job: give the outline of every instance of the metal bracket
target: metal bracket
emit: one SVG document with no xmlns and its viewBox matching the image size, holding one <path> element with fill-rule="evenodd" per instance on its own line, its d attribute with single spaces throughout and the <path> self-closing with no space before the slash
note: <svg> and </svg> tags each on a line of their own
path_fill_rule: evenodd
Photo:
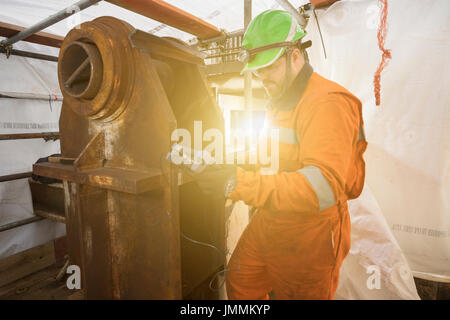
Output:
<svg viewBox="0 0 450 320">
<path fill-rule="evenodd" d="M 0 44 L 0 52 L 5 53 L 7 59 L 9 59 L 9 58 L 11 54 L 11 50 L 12 52 L 13 47 L 14 46 L 10 45 L 5 46 L 2 41 Z"/>
</svg>

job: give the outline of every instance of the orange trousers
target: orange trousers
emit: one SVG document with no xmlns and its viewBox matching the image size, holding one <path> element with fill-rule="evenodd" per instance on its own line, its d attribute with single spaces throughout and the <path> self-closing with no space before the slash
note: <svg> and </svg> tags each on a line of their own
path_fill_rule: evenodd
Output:
<svg viewBox="0 0 450 320">
<path fill-rule="evenodd" d="M 297 299 L 320 300 L 333 298 L 338 285 L 340 267 L 350 248 L 350 222 L 347 203 L 344 202 L 312 215 L 306 215 L 293 212 L 273 212 L 266 210 L 257 210 L 241 236 L 228 264 L 226 282 L 227 294 L 229 299 L 245 300 L 268 299 L 270 290 L 274 293 L 274 299 Z"/>
</svg>

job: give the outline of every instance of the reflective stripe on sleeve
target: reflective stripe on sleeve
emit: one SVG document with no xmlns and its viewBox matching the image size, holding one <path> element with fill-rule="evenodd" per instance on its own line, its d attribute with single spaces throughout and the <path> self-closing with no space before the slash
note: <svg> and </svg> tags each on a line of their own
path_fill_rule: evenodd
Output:
<svg viewBox="0 0 450 320">
<path fill-rule="evenodd" d="M 318 198 L 320 210 L 327 209 L 335 204 L 335 200 L 334 195 L 330 186 L 328 182 L 322 174 L 319 168 L 312 166 L 307 166 L 297 171 L 304 175 L 311 185 L 315 191 Z"/>
<path fill-rule="evenodd" d="M 360 126 L 359 128 L 358 141 L 362 140 L 366 141 L 365 132 L 363 126 Z"/>
</svg>

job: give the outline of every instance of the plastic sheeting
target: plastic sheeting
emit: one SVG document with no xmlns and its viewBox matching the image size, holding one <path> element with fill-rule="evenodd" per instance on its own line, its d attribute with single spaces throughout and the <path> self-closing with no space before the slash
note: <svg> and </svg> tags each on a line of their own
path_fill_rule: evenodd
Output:
<svg viewBox="0 0 450 320">
<path fill-rule="evenodd" d="M 349 207 L 351 222 L 351 248 L 349 254 L 344 261 L 340 271 L 340 282 L 334 299 L 419 299 L 412 274 L 407 261 L 391 231 L 373 194 L 366 184 L 360 197 L 349 202 Z"/>
<path fill-rule="evenodd" d="M 350 270 L 346 270 L 353 260 L 352 269 L 357 272 L 356 260 L 362 266 L 367 258 L 385 269 L 393 267 L 394 261 L 385 260 L 386 251 L 400 253 L 395 242 L 396 239 L 413 271 L 450 276 L 450 90 L 450 67 L 448 60 L 450 53 L 450 1 L 415 1 L 398 0 L 389 2 L 387 39 L 385 47 L 392 50 L 392 59 L 381 75 L 381 106 L 375 106 L 373 87 L 373 76 L 382 56 L 377 46 L 377 31 L 379 16 L 377 1 L 341 1 L 334 4 L 325 11 L 320 9 L 318 16 L 327 54 L 325 59 L 315 19 L 310 20 L 308 30 L 314 46 L 309 50 L 312 64 L 317 72 L 345 86 L 362 100 L 366 134 L 369 144 L 365 157 L 367 165 L 366 182 L 371 189 L 351 206 L 352 226 L 352 252 L 360 251 L 361 255 L 351 254 L 344 264 L 343 273 L 350 282 Z M 388 230 L 382 226 L 379 211 L 385 217 L 387 224 L 395 239 L 389 235 Z M 373 232 L 374 226 L 379 226 L 378 233 Z M 345 294 L 353 296 L 348 289 Z M 398 297 L 406 296 L 397 292 Z M 372 217 L 366 214 L 372 211 Z M 364 268 L 358 271 L 365 272 Z"/>
<path fill-rule="evenodd" d="M 58 131 L 58 121 L 62 102 L 24 99 L 12 99 L 0 98 L 0 133 L 26 133 L 52 131 Z M 34 93 L 51 95 L 55 93 L 60 94 L 56 79 L 56 63 L 50 62 L 33 60 L 20 57 L 12 56 L 7 60 L 5 56 L 0 55 L 0 92 Z M 8 140 L 0 141 L 0 175 L 6 175 L 31 171 L 31 166 L 38 158 L 59 152 L 59 141 L 50 141 L 46 142 L 42 139 L 25 139 L 23 140 Z M 47 220 L 43 220 L 6 231 L 0 233 L 0 257 L 4 257 L 44 243 L 65 234 L 65 225 Z M 0 226 L 10 223 L 34 216 L 30 189 L 27 178 L 0 183 Z M 15 47 L 25 50 L 35 50 L 38 46 L 41 51 L 51 52 L 55 50 L 31 44 L 23 43 Z"/>
<path fill-rule="evenodd" d="M 12 56 L 8 60 L 4 55 L 0 55 L 0 91 L 5 92 L 31 93 L 51 95 L 60 93 L 56 73 L 56 63 Z M 10 99 L 0 98 L 0 133 L 26 133 L 52 131 L 58 131 L 58 124 L 61 102 L 23 99 Z M 14 140 L 0 141 L 0 175 L 31 171 L 31 166 L 38 158 L 59 152 L 59 141 L 50 141 L 46 142 L 42 139 L 28 139 L 24 140 Z M 43 220 L 0 233 L 0 257 L 4 257 L 47 242 L 66 233 L 64 224 Z M 0 183 L 0 226 L 34 216 L 29 185 L 27 179 L 21 179 L 13 181 Z M 46 54 L 57 55 L 58 49 L 23 42 L 16 44 L 15 48 L 22 50 L 42 52 Z M 7 11 L 0 10 L 3 15 Z M 1 21 L 6 21 L 0 16 Z"/>
</svg>

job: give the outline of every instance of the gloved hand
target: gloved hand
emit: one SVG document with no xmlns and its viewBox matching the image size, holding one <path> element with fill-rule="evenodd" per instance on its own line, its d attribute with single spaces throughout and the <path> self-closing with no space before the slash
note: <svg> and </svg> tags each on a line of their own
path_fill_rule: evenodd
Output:
<svg viewBox="0 0 450 320">
<path fill-rule="evenodd" d="M 184 147 L 179 144 L 174 144 L 171 150 L 165 158 L 170 161 L 175 165 L 182 169 L 185 173 L 196 180 L 200 188 L 205 195 L 223 196 L 227 198 L 229 194 L 233 191 L 236 186 L 236 167 L 233 165 L 221 165 L 214 162 L 210 163 L 209 164 L 202 160 L 196 161 L 192 161 L 186 157 L 182 153 Z M 189 150 L 192 155 L 194 150 Z M 213 159 L 209 153 L 209 159 Z"/>
<path fill-rule="evenodd" d="M 213 195 L 222 196 L 228 198 L 229 194 L 235 189 L 237 181 L 236 180 L 236 166 L 211 166 L 208 167 L 200 173 L 191 175 L 196 181 L 198 185 L 202 191 L 205 195 Z"/>
</svg>

